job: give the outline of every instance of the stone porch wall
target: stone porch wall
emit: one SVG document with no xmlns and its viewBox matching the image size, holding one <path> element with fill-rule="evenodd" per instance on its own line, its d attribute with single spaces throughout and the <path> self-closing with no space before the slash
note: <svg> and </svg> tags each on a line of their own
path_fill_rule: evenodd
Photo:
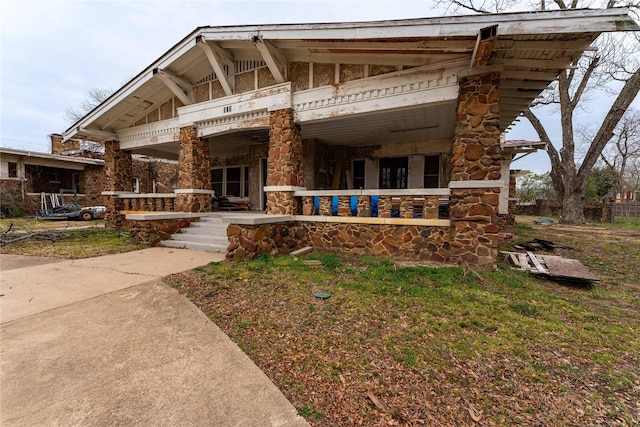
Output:
<svg viewBox="0 0 640 427">
<path fill-rule="evenodd" d="M 135 244 L 146 244 L 152 246 L 158 246 L 162 240 L 169 240 L 172 233 L 177 233 L 180 229 L 189 227 L 192 222 L 199 221 L 199 218 L 183 218 L 179 219 L 164 219 L 140 221 L 132 220 L 125 220 L 123 227 L 129 231 Z"/>
<path fill-rule="evenodd" d="M 303 239 L 303 230 L 299 223 L 295 222 L 288 222 L 286 223 L 275 223 L 256 225 L 244 225 L 230 224 L 227 229 L 227 235 L 230 243 L 227 250 L 227 259 L 237 260 L 252 259 L 261 254 L 265 253 L 270 255 L 285 254 L 297 248 L 302 247 L 301 243 Z"/>
<path fill-rule="evenodd" d="M 308 246 L 327 251 L 346 252 L 358 255 L 368 255 L 392 258 L 424 261 L 447 262 L 450 257 L 449 227 L 437 227 L 359 224 L 296 222 L 265 224 L 255 226 L 231 224 L 226 231 L 230 242 L 228 249 L 227 258 L 235 260 L 252 259 L 262 253 L 274 254 L 285 254 L 295 249 Z"/>
<path fill-rule="evenodd" d="M 447 262 L 450 256 L 449 227 L 437 227 L 390 225 L 349 224 L 339 223 L 309 223 L 305 222 L 300 225 L 303 231 L 303 239 L 299 244 L 325 250 L 344 251 L 358 255 L 370 255 L 383 257 L 426 261 Z"/>
</svg>

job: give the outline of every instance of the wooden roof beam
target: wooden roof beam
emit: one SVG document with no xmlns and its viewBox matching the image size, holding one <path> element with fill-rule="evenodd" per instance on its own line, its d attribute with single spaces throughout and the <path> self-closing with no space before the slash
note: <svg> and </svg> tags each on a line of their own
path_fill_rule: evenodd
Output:
<svg viewBox="0 0 640 427">
<path fill-rule="evenodd" d="M 257 48 L 267 65 L 274 78 L 278 84 L 286 82 L 287 62 L 286 57 L 267 40 L 267 42 L 258 36 L 254 36 L 252 40 L 253 44 Z"/>
<path fill-rule="evenodd" d="M 77 127 L 76 130 L 78 134 L 85 135 L 93 139 L 97 139 L 99 141 L 108 141 L 112 140 L 115 141 L 119 140 L 118 136 L 114 133 L 95 129 L 91 129 L 82 127 Z"/>
<path fill-rule="evenodd" d="M 509 58 L 492 58 L 490 61 L 491 64 L 500 64 L 510 68 L 526 68 L 544 70 L 557 70 L 569 68 L 572 61 L 571 58 L 567 57 L 563 59 L 531 59 Z"/>
<path fill-rule="evenodd" d="M 578 50 L 588 48 L 592 42 L 593 37 L 564 41 L 562 40 L 514 40 L 500 39 L 496 45 L 494 50 L 538 50 L 551 51 Z"/>
<path fill-rule="evenodd" d="M 500 95 L 502 99 L 502 97 L 517 98 L 527 98 L 531 99 L 535 98 L 539 96 L 541 92 L 540 90 L 530 89 L 523 90 L 511 89 L 504 89 L 506 90 L 501 90 Z"/>
<path fill-rule="evenodd" d="M 229 96 L 233 94 L 233 85 L 231 79 L 225 72 L 223 67 L 223 63 L 227 63 L 228 67 L 233 67 L 234 65 L 232 56 L 226 51 L 218 46 L 217 45 L 208 43 L 203 36 L 198 36 L 196 39 L 196 44 L 202 48 L 220 83 L 226 95 Z"/>
<path fill-rule="evenodd" d="M 541 91 L 547 88 L 551 84 L 547 81 L 525 81 L 519 80 L 501 79 L 500 84 L 501 89 L 532 89 Z"/>
<path fill-rule="evenodd" d="M 497 36 L 498 24 L 483 28 L 482 27 L 478 33 L 471 60 L 470 68 L 478 68 L 487 65 L 497 41 Z"/>
<path fill-rule="evenodd" d="M 157 109 L 167 101 L 165 100 L 159 101 L 152 103 L 150 101 L 144 100 L 143 103 L 146 104 L 140 112 L 133 116 L 127 113 L 124 114 L 120 119 L 125 120 L 124 127 L 128 127 L 133 125 L 141 119 L 145 117 L 152 112 Z"/>
<path fill-rule="evenodd" d="M 191 84 L 176 76 L 174 76 L 169 73 L 158 68 L 153 70 L 153 74 L 158 76 L 165 84 L 184 105 L 188 105 L 192 104 L 191 98 L 184 92 L 180 86 L 187 85 L 189 90 L 192 88 Z"/>
<path fill-rule="evenodd" d="M 525 71 L 503 70 L 501 74 L 501 78 L 513 80 L 520 80 L 518 79 L 533 81 L 546 81 L 550 83 L 556 79 L 560 71 L 543 72 L 539 71 Z"/>
</svg>

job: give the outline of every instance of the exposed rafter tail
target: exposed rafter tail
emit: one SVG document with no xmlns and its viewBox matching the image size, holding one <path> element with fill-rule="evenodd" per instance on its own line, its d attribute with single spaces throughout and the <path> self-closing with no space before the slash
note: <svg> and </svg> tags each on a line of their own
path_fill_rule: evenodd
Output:
<svg viewBox="0 0 640 427">
<path fill-rule="evenodd" d="M 277 83 L 284 83 L 287 79 L 287 59 L 280 51 L 267 40 L 263 40 L 260 36 L 254 36 L 252 40 L 253 43 L 260 53 Z"/>
</svg>

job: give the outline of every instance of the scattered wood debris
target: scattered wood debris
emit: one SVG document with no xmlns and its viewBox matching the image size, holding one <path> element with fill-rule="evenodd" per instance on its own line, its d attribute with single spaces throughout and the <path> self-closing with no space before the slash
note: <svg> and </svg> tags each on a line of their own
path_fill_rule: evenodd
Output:
<svg viewBox="0 0 640 427">
<path fill-rule="evenodd" d="M 505 255 L 505 263 L 509 264 L 516 268 L 535 274 L 539 274 L 547 276 L 552 279 L 562 281 L 566 281 L 578 283 L 589 283 L 598 282 L 600 279 L 591 272 L 578 260 L 564 258 L 560 256 L 548 255 L 536 255 L 529 251 L 525 253 L 517 252 L 502 251 L 501 253 Z"/>
<path fill-rule="evenodd" d="M 514 246 L 514 249 L 520 250 L 533 251 L 552 251 L 558 248 L 573 249 L 573 248 L 567 246 L 559 245 L 551 241 L 542 239 L 535 238 L 528 241 Z"/>
<path fill-rule="evenodd" d="M 310 246 L 306 246 L 306 247 L 296 250 L 290 253 L 290 255 L 292 258 L 304 255 L 308 253 L 312 252 L 313 248 Z"/>
<path fill-rule="evenodd" d="M 12 226 L 9 226 L 8 230 L 0 233 L 0 246 L 5 246 L 25 240 L 44 240 L 54 242 L 71 237 L 71 233 L 59 231 L 45 230 L 30 232 L 12 230 Z"/>
</svg>

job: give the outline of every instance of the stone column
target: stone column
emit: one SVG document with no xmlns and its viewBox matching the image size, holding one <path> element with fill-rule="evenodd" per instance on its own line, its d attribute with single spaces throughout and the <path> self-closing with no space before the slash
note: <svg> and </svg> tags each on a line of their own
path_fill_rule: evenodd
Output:
<svg viewBox="0 0 640 427">
<path fill-rule="evenodd" d="M 299 126 L 294 122 L 293 109 L 283 109 L 270 112 L 270 130 L 267 184 L 269 188 L 267 194 L 267 206 L 266 213 L 274 215 L 291 215 L 298 214 L 300 210 L 299 204 L 294 196 L 293 191 L 301 186 L 303 182 L 302 143 Z"/>
<path fill-rule="evenodd" d="M 326 216 L 332 216 L 332 197 L 330 196 L 320 196 L 319 199 L 319 215 Z"/>
<path fill-rule="evenodd" d="M 104 170 L 106 183 L 105 187 L 107 191 L 104 192 L 106 209 L 105 218 L 105 228 L 120 229 L 124 226 L 125 216 L 120 212 L 124 209 L 123 200 L 117 197 L 119 192 L 132 192 L 132 158 L 129 152 L 121 150 L 119 141 L 105 141 L 105 151 Z"/>
<path fill-rule="evenodd" d="M 463 78 L 460 82 L 459 98 L 451 157 L 452 166 L 450 187 L 451 191 L 450 208 L 452 253 L 450 258 L 454 262 L 485 266 L 495 263 L 499 241 L 497 234 L 499 230 L 500 219 L 498 215 L 500 184 L 491 182 L 501 179 L 501 163 L 499 110 L 500 90 L 500 74 L 495 72 L 487 74 Z"/>
<path fill-rule="evenodd" d="M 367 195 L 361 195 L 358 199 L 358 204 L 357 213 L 359 217 L 370 217 L 371 215 L 371 196 Z"/>
<path fill-rule="evenodd" d="M 211 212 L 212 208 L 212 193 L 209 149 L 208 142 L 198 139 L 196 128 L 192 126 L 180 128 L 179 170 L 178 171 L 179 189 L 176 190 L 177 196 L 175 202 L 175 207 L 177 211 L 188 212 Z"/>
</svg>

